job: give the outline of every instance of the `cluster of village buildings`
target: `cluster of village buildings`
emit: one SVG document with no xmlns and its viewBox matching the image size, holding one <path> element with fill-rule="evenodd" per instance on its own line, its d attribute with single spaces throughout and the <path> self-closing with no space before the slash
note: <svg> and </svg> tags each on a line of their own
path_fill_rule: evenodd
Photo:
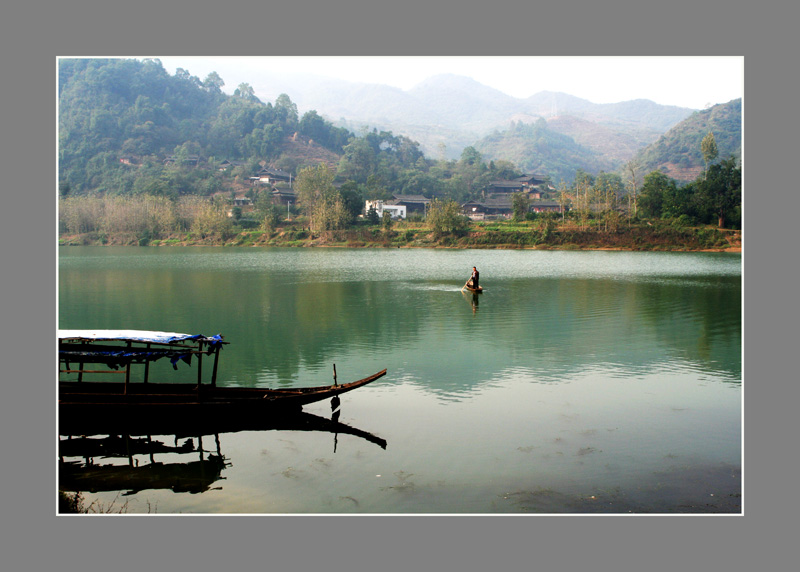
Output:
<svg viewBox="0 0 800 572">
<path fill-rule="evenodd" d="M 542 198 L 542 189 L 548 190 L 544 179 L 538 176 L 529 174 L 510 180 L 492 181 L 484 190 L 480 199 L 471 200 L 461 205 L 463 213 L 472 220 L 483 220 L 497 218 L 511 218 L 513 214 L 512 194 L 523 193 L 530 199 L 530 212 L 562 212 L 562 205 L 555 201 Z M 387 211 L 393 219 L 404 219 L 415 212 L 424 215 L 431 200 L 421 195 L 410 195 L 394 194 L 390 200 L 369 200 L 365 202 L 365 213 L 374 208 L 380 218 Z M 278 205 L 289 206 L 297 203 L 292 186 L 292 174 L 282 170 L 265 167 L 249 179 L 252 186 L 271 186 L 273 202 Z M 251 198 L 243 196 L 234 198 L 234 206 L 246 207 L 253 204 Z M 224 171 L 244 163 L 226 160 L 218 165 L 219 170 Z M 196 162 L 198 157 L 190 156 L 183 161 Z M 164 163 L 174 161 L 175 157 L 167 157 Z"/>
<path fill-rule="evenodd" d="M 510 181 L 493 181 L 486 188 L 481 199 L 471 200 L 461 205 L 464 214 L 473 220 L 484 220 L 488 218 L 510 218 L 513 214 L 512 195 L 517 192 L 529 196 L 531 212 L 562 212 L 562 207 L 557 201 L 542 199 L 542 188 L 546 183 L 544 179 L 533 175 L 526 175 Z M 366 200 L 364 213 L 374 208 L 380 218 L 387 211 L 393 219 L 404 219 L 414 213 L 424 214 L 431 199 L 418 195 L 408 195 L 394 194 L 390 200 Z M 278 169 L 265 168 L 250 179 L 253 185 L 272 185 L 273 203 L 283 205 L 296 204 L 295 195 L 291 187 L 292 178 L 291 174 Z M 241 207 L 250 204 L 250 199 L 244 197 L 235 199 L 234 203 Z M 289 183 L 288 187 L 284 185 L 275 186 L 275 183 Z"/>
</svg>

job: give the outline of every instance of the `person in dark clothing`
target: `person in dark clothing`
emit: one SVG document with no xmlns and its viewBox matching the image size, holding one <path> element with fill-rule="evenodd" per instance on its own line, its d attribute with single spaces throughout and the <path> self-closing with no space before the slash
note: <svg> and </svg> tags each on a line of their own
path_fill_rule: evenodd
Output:
<svg viewBox="0 0 800 572">
<path fill-rule="evenodd" d="M 476 267 L 473 267 L 473 269 L 471 279 L 471 284 L 472 288 L 477 289 L 479 286 L 479 273 Z"/>
</svg>

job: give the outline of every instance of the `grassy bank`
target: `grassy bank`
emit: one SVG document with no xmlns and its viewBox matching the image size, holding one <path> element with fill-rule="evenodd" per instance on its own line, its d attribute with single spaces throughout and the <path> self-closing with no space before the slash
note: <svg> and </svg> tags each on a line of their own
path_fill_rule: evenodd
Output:
<svg viewBox="0 0 800 572">
<path fill-rule="evenodd" d="M 462 235 L 435 236 L 423 223 L 398 222 L 388 231 L 376 226 L 359 226 L 346 230 L 311 233 L 300 221 L 281 225 L 272 231 L 249 229 L 234 226 L 225 233 L 206 233 L 178 232 L 156 237 L 127 232 L 113 233 L 90 232 L 78 234 L 62 234 L 59 239 L 59 245 L 197 246 L 201 245 L 228 246 L 411 248 L 558 249 L 565 250 L 700 251 L 736 251 L 741 249 L 741 232 L 707 227 L 683 226 L 660 221 L 623 225 L 614 230 L 590 225 L 578 225 L 573 222 L 542 224 L 535 222 L 473 222 Z"/>
</svg>

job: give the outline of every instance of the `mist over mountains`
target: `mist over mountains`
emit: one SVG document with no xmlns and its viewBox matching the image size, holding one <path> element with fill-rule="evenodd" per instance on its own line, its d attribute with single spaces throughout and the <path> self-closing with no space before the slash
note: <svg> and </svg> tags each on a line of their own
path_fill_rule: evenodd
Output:
<svg viewBox="0 0 800 572">
<path fill-rule="evenodd" d="M 457 158 L 463 149 L 495 131 L 507 130 L 513 122 L 533 123 L 544 117 L 554 130 L 568 135 L 579 141 L 589 139 L 592 132 L 604 132 L 602 138 L 619 141 L 626 147 L 633 145 L 638 149 L 654 141 L 670 128 L 693 113 L 694 109 L 661 105 L 648 100 L 635 100 L 610 104 L 597 104 L 565 93 L 544 91 L 523 99 L 516 98 L 464 76 L 445 74 L 431 77 L 407 91 L 384 85 L 357 83 L 310 75 L 278 75 L 260 74 L 250 82 L 256 94 L 264 101 L 274 100 L 280 93 L 288 93 L 301 111 L 313 109 L 333 123 L 358 132 L 362 128 L 385 130 L 404 135 L 419 142 L 426 155 L 437 157 L 442 153 L 442 143 L 446 158 Z M 622 156 L 630 156 L 630 150 L 621 152 Z"/>
</svg>

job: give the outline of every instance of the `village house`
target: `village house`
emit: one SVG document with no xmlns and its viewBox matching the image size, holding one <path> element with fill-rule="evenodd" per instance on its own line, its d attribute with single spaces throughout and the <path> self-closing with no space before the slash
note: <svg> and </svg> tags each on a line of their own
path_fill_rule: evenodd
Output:
<svg viewBox="0 0 800 572">
<path fill-rule="evenodd" d="M 532 199 L 541 199 L 541 191 L 535 187 L 546 183 L 543 178 L 533 175 L 525 175 L 512 180 L 500 180 L 490 182 L 484 190 L 484 196 L 489 197 L 500 195 L 508 195 L 514 193 L 525 193 Z"/>
<path fill-rule="evenodd" d="M 394 194 L 390 204 L 405 207 L 408 213 L 419 213 L 424 215 L 431 200 L 421 195 L 404 195 Z"/>
<path fill-rule="evenodd" d="M 535 213 L 550 212 L 555 212 L 562 213 L 563 209 L 562 205 L 555 201 L 549 201 L 545 200 L 543 201 L 536 201 L 531 203 L 530 207 L 530 211 Z"/>
<path fill-rule="evenodd" d="M 282 205 L 287 206 L 292 204 L 296 204 L 296 195 L 294 191 L 290 189 L 284 188 L 273 188 L 272 193 L 272 203 L 278 205 Z"/>
<path fill-rule="evenodd" d="M 515 181 L 493 181 L 487 184 L 485 191 L 486 195 L 489 196 L 499 194 L 509 194 L 518 192 L 522 192 L 526 189 L 523 183 Z"/>
<path fill-rule="evenodd" d="M 379 217 L 383 217 L 383 212 L 388 212 L 392 219 L 405 219 L 407 216 L 407 206 L 395 204 L 395 201 L 389 201 L 375 200 L 373 201 L 365 201 L 365 212 L 369 212 L 370 209 L 374 208 Z"/>
<path fill-rule="evenodd" d="M 499 218 L 510 219 L 513 215 L 513 204 L 510 196 L 496 196 L 481 200 L 474 200 L 466 202 L 462 206 L 462 212 L 472 220 L 484 220 L 492 218 L 496 219 Z M 554 201 L 534 201 L 530 203 L 529 212 L 541 213 L 544 212 L 562 212 L 562 208 L 560 204 Z"/>
<path fill-rule="evenodd" d="M 533 188 L 546 183 L 545 179 L 531 174 L 527 174 L 517 178 L 513 182 L 519 182 L 525 187 L 529 189 L 533 189 Z"/>
<path fill-rule="evenodd" d="M 278 169 L 264 168 L 257 173 L 257 180 L 262 184 L 274 184 L 277 182 L 288 182 L 291 186 L 292 176 L 290 173 Z"/>
<path fill-rule="evenodd" d="M 224 172 L 235 167 L 245 165 L 245 162 L 241 161 L 234 161 L 224 160 L 218 165 L 218 169 L 220 172 Z"/>
<path fill-rule="evenodd" d="M 472 200 L 462 204 L 462 212 L 472 220 L 485 220 L 488 218 L 502 218 L 509 219 L 513 214 L 513 209 L 511 197 L 507 195 L 508 196 L 492 197 L 481 200 Z"/>
</svg>

